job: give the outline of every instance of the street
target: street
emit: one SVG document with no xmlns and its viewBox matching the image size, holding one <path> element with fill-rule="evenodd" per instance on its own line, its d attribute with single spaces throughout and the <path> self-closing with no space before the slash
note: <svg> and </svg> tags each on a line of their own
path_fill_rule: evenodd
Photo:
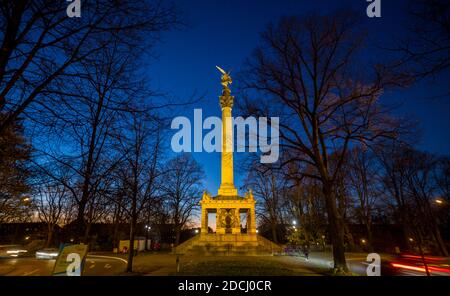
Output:
<svg viewBox="0 0 450 296">
<path fill-rule="evenodd" d="M 0 259 L 0 276 L 51 276 L 55 260 L 46 260 L 36 259 L 33 257 L 24 257 L 20 258 L 8 259 L 9 258 Z M 85 263 L 83 275 L 89 276 L 93 276 L 106 275 L 104 276 L 118 275 L 124 272 L 126 267 L 126 262 L 124 259 L 106 256 L 94 255 L 88 255 Z"/>
<path fill-rule="evenodd" d="M 333 266 L 333 262 L 332 253 L 313 252 L 309 255 L 309 259 L 307 260 L 303 257 L 294 257 L 293 261 L 294 260 L 299 260 L 304 262 L 307 266 L 311 267 L 331 269 Z M 346 257 L 347 265 L 350 271 L 355 274 L 362 276 L 366 276 L 366 270 L 368 266 L 367 257 L 368 253 L 346 253 Z M 388 255 L 380 254 L 382 260 L 386 260 L 392 257 Z"/>
<path fill-rule="evenodd" d="M 229 275 L 234 276 L 239 275 L 243 276 L 248 275 L 273 276 L 285 275 L 290 276 L 312 276 L 331 275 L 331 270 L 333 266 L 332 253 L 312 252 L 307 260 L 304 256 L 277 255 L 273 256 L 205 256 L 195 255 L 179 256 L 168 253 L 141 253 L 133 259 L 133 274 L 138 275 L 160 276 L 175 275 Z M 6 258 L 0 259 L 0 276 L 50 276 L 52 272 L 55 260 L 43 260 L 32 257 L 20 257 L 18 258 Z M 125 256 L 104 253 L 99 254 L 89 254 L 85 262 L 83 276 L 106 276 L 125 275 L 127 261 Z M 367 253 L 346 253 L 347 266 L 352 275 L 367 276 Z M 391 261 L 394 257 L 381 253 L 382 262 Z M 408 270 L 402 270 L 402 275 L 406 275 Z M 417 273 L 413 275 L 425 275 L 425 272 Z M 386 272 L 382 270 L 381 276 L 390 274 L 382 274 Z"/>
</svg>

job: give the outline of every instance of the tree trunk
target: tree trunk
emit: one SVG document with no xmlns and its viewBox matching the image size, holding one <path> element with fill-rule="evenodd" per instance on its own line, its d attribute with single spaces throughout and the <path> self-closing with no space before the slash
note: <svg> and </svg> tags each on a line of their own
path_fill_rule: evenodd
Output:
<svg viewBox="0 0 450 296">
<path fill-rule="evenodd" d="M 17 44 L 16 43 L 17 34 L 18 34 L 21 22 L 28 0 L 17 0 L 12 2 L 11 9 L 11 13 L 10 17 L 7 17 L 7 22 L 4 29 L 3 42 L 1 46 L 0 57 L 0 82 L 2 81 L 7 67 L 8 61 Z M 0 110 L 4 107 L 5 103 L 5 98 L 0 98 Z"/>
<path fill-rule="evenodd" d="M 366 221 L 367 241 L 368 239 L 368 249 L 371 253 L 372 252 L 374 248 L 373 247 L 373 238 L 371 225 L 369 221 Z"/>
<path fill-rule="evenodd" d="M 176 240 L 175 241 L 175 246 L 178 246 L 180 242 L 181 228 L 182 227 L 176 226 L 175 229 Z"/>
<path fill-rule="evenodd" d="M 87 244 L 89 243 L 89 236 L 92 223 L 91 225 L 91 223 L 87 223 L 86 227 L 85 228 L 84 236 L 82 241 Z"/>
<path fill-rule="evenodd" d="M 345 222 L 342 223 L 342 224 L 344 228 L 344 249 L 345 247 L 345 241 L 347 241 L 348 245 L 348 251 L 350 251 L 350 252 L 355 250 L 355 242 L 352 234 L 349 228 L 347 223 Z"/>
<path fill-rule="evenodd" d="M 47 239 L 45 244 L 45 248 L 51 247 L 50 246 L 52 242 L 53 237 L 54 225 L 49 224 L 48 227 Z"/>
<path fill-rule="evenodd" d="M 433 227 L 433 231 L 436 241 L 437 244 L 442 256 L 448 257 L 449 255 L 449 254 L 444 241 L 443 240 L 439 229 L 437 224 L 434 224 Z"/>
<path fill-rule="evenodd" d="M 325 183 L 322 188 L 326 203 L 327 212 L 330 229 L 330 233 L 333 250 L 334 268 L 335 272 L 348 272 L 348 268 L 346 262 L 345 256 L 344 239 L 344 229 L 343 225 L 342 220 L 336 206 L 336 200 L 333 195 L 332 189 L 330 184 Z"/>
<path fill-rule="evenodd" d="M 271 225 L 272 237 L 274 242 L 277 243 L 278 243 L 277 234 L 277 226 L 276 222 L 272 222 Z"/>
<path fill-rule="evenodd" d="M 118 249 L 118 243 L 119 239 L 118 238 L 119 226 L 119 222 L 116 220 L 114 223 L 113 229 L 112 244 L 113 245 L 112 247 L 113 249 L 117 247 Z"/>
<path fill-rule="evenodd" d="M 135 213 L 131 219 L 130 226 L 129 249 L 127 266 L 127 272 L 131 272 L 134 270 L 132 270 L 134 254 L 134 242 L 135 238 L 136 220 L 137 222 Z"/>
<path fill-rule="evenodd" d="M 76 230 L 75 228 L 76 233 L 76 237 L 77 237 L 79 242 L 83 241 L 85 232 L 85 224 L 84 215 L 86 203 L 80 202 L 78 206 L 78 211 L 76 220 L 75 225 L 76 223 Z"/>
</svg>

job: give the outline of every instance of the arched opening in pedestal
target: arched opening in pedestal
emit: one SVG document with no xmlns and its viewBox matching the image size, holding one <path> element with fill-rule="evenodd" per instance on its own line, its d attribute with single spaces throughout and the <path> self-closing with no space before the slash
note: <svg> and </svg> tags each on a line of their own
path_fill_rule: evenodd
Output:
<svg viewBox="0 0 450 296">
<path fill-rule="evenodd" d="M 248 227 L 248 209 L 240 209 L 239 215 L 240 217 L 240 233 L 244 233 L 243 234 L 247 233 Z"/>
<path fill-rule="evenodd" d="M 213 234 L 216 233 L 217 223 L 217 210 L 213 209 L 211 209 L 207 211 L 207 233 Z"/>
</svg>

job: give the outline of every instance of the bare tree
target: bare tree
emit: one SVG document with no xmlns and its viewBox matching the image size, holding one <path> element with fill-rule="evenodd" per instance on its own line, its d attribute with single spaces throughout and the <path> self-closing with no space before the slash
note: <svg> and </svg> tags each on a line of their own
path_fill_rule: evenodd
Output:
<svg viewBox="0 0 450 296">
<path fill-rule="evenodd" d="M 53 84 L 58 80 L 68 80 L 79 75 L 79 63 L 83 61 L 92 61 L 92 56 L 120 40 L 120 44 L 127 45 L 130 49 L 148 47 L 149 43 L 142 40 L 154 41 L 158 37 L 160 32 L 167 29 L 177 21 L 177 15 L 172 7 L 163 4 L 159 1 L 147 1 L 133 0 L 124 2 L 104 0 L 87 1 L 83 3 L 83 17 L 71 19 L 66 14 L 67 3 L 63 1 L 39 0 L 25 0 L 9 1 L 0 1 L 0 22 L 2 29 L 0 38 L 0 108 L 7 116 L 0 121 L 0 135 L 19 115 L 23 114 L 32 119 L 39 115 L 39 109 L 50 109 L 54 106 L 58 106 L 58 102 L 53 102 L 49 106 L 47 98 L 50 94 L 59 93 L 58 88 Z M 29 107 L 37 108 L 34 112 Z"/>
<path fill-rule="evenodd" d="M 448 157 L 441 157 L 438 161 L 438 169 L 436 174 L 435 175 L 436 181 L 441 197 L 445 199 L 448 203 L 450 200 L 450 158 Z"/>
<path fill-rule="evenodd" d="M 450 157 L 440 157 L 438 160 L 437 166 L 434 177 L 437 187 L 438 198 L 433 202 L 438 206 L 437 215 L 437 219 L 440 220 L 440 225 L 444 226 L 443 232 L 450 230 Z"/>
<path fill-rule="evenodd" d="M 123 208 L 130 225 L 129 239 L 130 245 L 128 257 L 127 271 L 132 272 L 134 252 L 134 244 L 136 232 L 137 222 L 146 218 L 142 215 L 148 207 L 157 202 L 160 198 L 159 190 L 161 171 L 159 165 L 161 154 L 161 123 L 148 113 L 132 112 L 129 116 L 124 127 L 128 131 L 124 134 L 123 129 L 118 136 L 119 145 L 118 149 L 122 152 L 124 158 L 117 170 L 116 173 L 120 182 L 119 195 L 123 194 Z"/>
<path fill-rule="evenodd" d="M 164 196 L 164 201 L 169 212 L 170 213 L 171 221 L 174 225 L 175 235 L 175 243 L 177 246 L 180 242 L 180 235 L 182 230 L 191 220 L 195 209 L 199 208 L 199 202 L 201 198 L 202 190 L 201 185 L 204 178 L 204 174 L 202 169 L 192 156 L 187 154 L 183 154 L 172 159 L 165 165 L 166 171 L 162 185 L 162 189 Z"/>
<path fill-rule="evenodd" d="M 30 164 L 31 148 L 24 136 L 24 131 L 21 121 L 17 121 L 6 130 L 4 134 L 0 134 L 0 223 L 27 217 L 31 199 L 28 196 L 32 189 Z M 0 113 L 0 119 L 4 115 Z"/>
<path fill-rule="evenodd" d="M 438 167 L 438 158 L 432 155 L 422 152 L 417 151 L 405 144 L 395 141 L 390 143 L 386 143 L 378 148 L 377 155 L 381 165 L 382 171 L 382 184 L 387 193 L 387 201 L 393 209 L 393 219 L 399 221 L 403 227 L 403 231 L 405 243 L 411 250 L 418 246 L 422 252 L 422 247 L 428 244 L 434 245 L 440 254 L 448 254 L 439 229 L 439 222 L 437 218 L 437 209 L 432 207 L 440 185 L 437 181 L 436 176 L 440 174 Z"/>
<path fill-rule="evenodd" d="M 249 174 L 246 181 L 246 187 L 251 188 L 257 200 L 258 216 L 262 223 L 260 224 L 269 225 L 271 230 L 272 238 L 275 243 L 279 243 L 278 230 L 278 226 L 283 224 L 283 204 L 285 200 L 284 197 L 288 191 L 288 185 L 282 173 L 277 170 L 267 170 L 265 166 L 261 166 L 257 161 L 249 170 Z"/>
<path fill-rule="evenodd" d="M 381 66 L 365 67 L 365 74 L 356 72 L 356 52 L 362 46 L 363 36 L 357 29 L 357 22 L 350 14 L 327 16 L 313 16 L 302 18 L 291 17 L 282 19 L 277 25 L 270 25 L 262 35 L 263 45 L 257 49 L 247 63 L 247 69 L 242 76 L 245 88 L 258 91 L 258 102 L 246 101 L 246 109 L 253 114 L 280 117 L 280 135 L 283 149 L 287 150 L 292 157 L 281 163 L 283 165 L 290 162 L 310 164 L 315 170 L 311 173 L 305 171 L 302 175 L 320 180 L 325 201 L 333 248 L 334 266 L 336 271 L 348 271 L 344 253 L 344 231 L 343 220 L 337 208 L 334 187 L 351 143 L 356 141 L 367 143 L 380 137 L 395 136 L 394 122 L 387 117 L 378 100 L 384 88 L 400 83 Z"/>
<path fill-rule="evenodd" d="M 377 178 L 377 164 L 375 156 L 369 150 L 365 150 L 360 147 L 356 147 L 349 153 L 350 159 L 348 174 L 349 176 L 350 189 L 353 193 L 352 195 L 356 197 L 356 212 L 358 219 L 366 227 L 368 246 L 371 251 L 373 248 L 373 242 L 372 219 L 378 198 L 380 195 L 379 188 L 379 178 Z"/>
<path fill-rule="evenodd" d="M 422 221 L 420 228 L 424 228 L 427 230 L 422 232 L 431 234 L 432 239 L 437 247 L 442 256 L 447 256 L 449 254 L 441 234 L 435 212 L 432 207 L 432 204 L 435 198 L 437 188 L 433 174 L 436 169 L 437 161 L 436 157 L 427 153 L 410 150 L 404 152 L 408 158 L 407 169 L 407 188 L 415 204 L 415 210 L 417 214 L 416 220 Z"/>
<path fill-rule="evenodd" d="M 49 247 L 53 241 L 53 237 L 55 226 L 62 223 L 65 213 L 66 208 L 65 206 L 69 199 L 68 192 L 66 188 L 62 184 L 48 183 L 44 183 L 38 190 L 36 200 L 35 202 L 39 220 L 47 224 L 47 239 L 44 247 Z"/>
<path fill-rule="evenodd" d="M 406 160 L 406 155 L 402 152 L 407 149 L 407 145 L 399 141 L 388 141 L 377 147 L 376 154 L 382 169 L 381 175 L 381 180 L 387 203 L 392 212 L 393 220 L 398 222 L 402 226 L 405 245 L 412 249 L 411 243 L 409 239 L 412 235 L 412 226 L 411 224 L 412 210 L 408 199 L 406 185 L 407 187 Z"/>
<path fill-rule="evenodd" d="M 138 52 L 129 49 L 128 44 L 124 45 L 120 43 L 120 39 L 116 38 L 115 42 L 93 55 L 89 60 L 79 62 L 81 70 L 80 75 L 58 85 L 58 92 L 53 92 L 51 97 L 58 98 L 60 107 L 49 115 L 51 123 L 44 124 L 46 129 L 53 135 L 59 135 L 59 145 L 54 147 L 55 138 L 50 141 L 46 138 L 42 139 L 40 152 L 45 155 L 47 161 L 55 161 L 73 171 L 76 182 L 66 183 L 77 204 L 78 209 L 76 219 L 78 238 L 83 241 L 88 240 L 90 223 L 100 217 L 94 217 L 96 213 L 101 214 L 98 204 L 108 201 L 101 195 L 110 194 L 108 187 L 111 181 L 110 175 L 120 162 L 123 155 L 115 150 L 114 130 L 121 125 L 120 121 L 130 112 L 140 112 L 145 113 L 150 108 L 155 108 L 150 100 L 141 106 L 131 103 L 143 97 L 154 95 L 149 89 L 145 79 L 141 78 L 137 73 L 139 59 L 135 56 Z M 61 149 L 60 146 L 67 146 L 71 149 Z M 53 175 L 57 180 L 58 176 Z"/>
<path fill-rule="evenodd" d="M 408 25 L 406 38 L 402 38 L 398 47 L 392 50 L 400 54 L 400 57 L 395 66 L 408 75 L 414 80 L 440 75 L 450 68 L 450 4 L 444 0 L 414 0 L 408 2 L 408 6 L 406 10 L 408 13 Z M 446 96 L 450 95 L 447 92 Z"/>
</svg>

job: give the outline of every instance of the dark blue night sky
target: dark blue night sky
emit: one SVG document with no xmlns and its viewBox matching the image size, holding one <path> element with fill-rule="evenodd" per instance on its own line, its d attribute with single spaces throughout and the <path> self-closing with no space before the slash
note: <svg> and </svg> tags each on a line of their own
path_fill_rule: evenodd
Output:
<svg viewBox="0 0 450 296">
<path fill-rule="evenodd" d="M 185 0 L 176 3 L 183 13 L 187 26 L 180 30 L 169 32 L 163 36 L 163 43 L 156 48 L 158 58 L 149 65 L 148 74 L 153 86 L 180 100 L 188 98 L 195 92 L 205 95 L 205 99 L 191 106 L 177 109 L 173 114 L 192 117 L 194 108 L 202 108 L 204 116 L 220 116 L 218 97 L 221 91 L 220 80 L 220 73 L 215 69 L 215 65 L 219 65 L 226 69 L 232 69 L 232 75 L 242 69 L 242 63 L 259 43 L 259 34 L 269 22 L 276 22 L 281 16 L 305 14 L 309 13 L 324 14 L 340 9 L 350 9 L 361 15 L 369 35 L 367 59 L 376 58 L 384 54 L 377 46 L 388 44 L 403 37 L 403 29 L 406 24 L 403 1 L 382 0 L 382 17 L 378 19 L 370 19 L 366 17 L 366 7 L 368 3 L 364 0 L 329 1 L 295 0 L 276 1 L 238 0 L 217 1 L 205 0 Z M 450 102 L 448 98 L 430 98 L 445 94 L 449 84 L 448 73 L 444 73 L 439 79 L 424 81 L 407 90 L 384 94 L 383 100 L 401 103 L 401 107 L 395 111 L 398 115 L 418 119 L 422 133 L 416 148 L 439 154 L 450 154 L 450 111 Z M 194 153 L 194 156 L 204 168 L 207 176 L 205 185 L 209 191 L 215 194 L 220 182 L 220 155 L 216 153 Z M 239 187 L 242 181 L 242 172 L 235 172 L 235 181 Z M 231 91 L 236 89 L 239 83 L 235 80 Z M 238 94 L 234 92 L 235 100 L 239 100 Z"/>
</svg>

